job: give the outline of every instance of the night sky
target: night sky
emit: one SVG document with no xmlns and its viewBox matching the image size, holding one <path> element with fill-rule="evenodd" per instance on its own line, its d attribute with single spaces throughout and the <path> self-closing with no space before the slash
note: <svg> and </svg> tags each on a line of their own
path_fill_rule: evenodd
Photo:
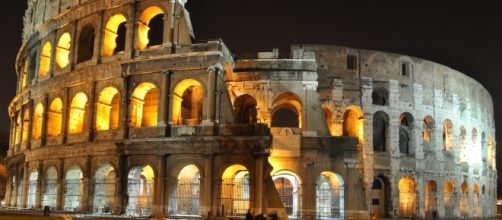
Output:
<svg viewBox="0 0 502 220">
<path fill-rule="evenodd" d="M 279 48 L 282 53 L 288 54 L 290 43 L 317 43 L 343 45 L 358 48 L 371 49 L 399 53 L 431 60 L 445 65 L 469 75 L 484 85 L 492 95 L 495 104 L 496 120 L 502 120 L 502 113 L 497 109 L 502 108 L 502 84 L 498 79 L 501 73 L 502 55 L 502 4 L 497 1 L 483 1 L 464 3 L 457 1 L 398 1 L 390 0 L 368 1 L 310 0 L 299 1 L 287 0 L 256 0 L 252 1 L 236 0 L 188 0 L 187 7 L 190 12 L 197 40 L 222 38 L 234 54 L 247 54 L 259 51 L 270 51 L 274 48 Z M 3 26 L 1 36 L 0 68 L 2 76 L 0 84 L 0 140 L 6 138 L 10 122 L 7 113 L 8 103 L 15 94 L 16 78 L 14 67 L 15 58 L 21 42 L 22 20 L 26 6 L 26 0 L 12 0 L 0 15 Z M 497 126 L 499 131 L 502 127 L 502 121 L 498 121 Z M 497 142 L 502 144 L 501 135 L 497 135 Z"/>
</svg>

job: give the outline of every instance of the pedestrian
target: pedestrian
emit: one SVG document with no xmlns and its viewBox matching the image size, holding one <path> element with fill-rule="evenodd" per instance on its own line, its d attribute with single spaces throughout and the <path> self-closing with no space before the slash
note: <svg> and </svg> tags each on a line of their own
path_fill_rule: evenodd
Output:
<svg viewBox="0 0 502 220">
<path fill-rule="evenodd" d="M 253 220 L 253 216 L 251 212 L 250 213 L 250 209 L 249 208 L 246 214 L 245 219 L 246 220 Z"/>
</svg>

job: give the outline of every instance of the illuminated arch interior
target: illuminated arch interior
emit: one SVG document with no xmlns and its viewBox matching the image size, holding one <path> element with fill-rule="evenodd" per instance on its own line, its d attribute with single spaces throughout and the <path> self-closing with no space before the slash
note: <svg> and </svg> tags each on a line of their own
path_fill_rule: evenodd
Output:
<svg viewBox="0 0 502 220">
<path fill-rule="evenodd" d="M 134 91 L 132 95 L 131 104 L 131 127 L 136 128 L 149 127 L 153 127 L 157 126 L 158 108 L 158 90 L 156 86 L 151 83 L 145 82 L 138 85 Z"/>
<path fill-rule="evenodd" d="M 229 167 L 224 170 L 222 177 L 223 180 L 221 188 L 221 204 L 227 207 L 224 214 L 228 216 L 237 215 L 244 215 L 248 210 L 250 206 L 250 178 L 249 171 L 242 165 L 237 164 Z"/>
<path fill-rule="evenodd" d="M 430 116 L 426 116 L 423 120 L 423 131 L 422 129 L 423 138 L 424 142 L 428 142 L 431 141 L 431 133 L 434 127 L 435 121 L 434 123 L 434 119 Z"/>
<path fill-rule="evenodd" d="M 103 56 L 110 56 L 116 53 L 124 50 L 125 40 L 125 25 L 127 20 L 125 16 L 121 14 L 118 14 L 111 16 L 106 25 L 104 33 L 103 46 Z"/>
<path fill-rule="evenodd" d="M 94 179 L 94 213 L 111 213 L 114 202 L 115 196 L 115 179 L 116 173 L 114 168 L 108 163 L 99 166 L 99 167 L 96 171 Z"/>
<path fill-rule="evenodd" d="M 316 188 L 316 215 L 322 219 L 324 218 L 329 219 L 337 218 L 338 219 L 343 219 L 344 215 L 344 183 L 343 178 L 339 175 L 332 172 L 322 172 L 317 181 Z"/>
<path fill-rule="evenodd" d="M 469 201 L 468 194 L 469 188 L 467 182 L 464 181 L 461 186 L 460 201 L 460 212 L 462 216 L 466 216 L 468 214 L 469 208 Z"/>
<path fill-rule="evenodd" d="M 24 61 L 23 67 L 22 70 L 22 74 L 20 84 L 20 89 L 24 89 L 26 87 L 28 79 L 28 64 L 29 62 L 27 57 Z"/>
<path fill-rule="evenodd" d="M 39 103 L 36 107 L 34 113 L 33 118 L 32 137 L 32 138 L 36 140 L 41 138 L 42 134 L 42 129 L 44 113 L 44 109 L 43 105 Z"/>
<path fill-rule="evenodd" d="M 67 172 L 65 176 L 65 188 L 64 205 L 64 209 L 70 211 L 80 210 L 81 206 L 81 201 L 83 194 L 83 174 L 79 166 L 72 166 Z"/>
<path fill-rule="evenodd" d="M 32 170 L 29 175 L 28 191 L 27 202 L 27 208 L 34 208 L 36 204 L 37 190 L 37 186 L 39 175 L 37 170 Z"/>
<path fill-rule="evenodd" d="M 120 99 L 120 95 L 117 89 L 113 87 L 107 87 L 100 92 L 96 106 L 96 129 L 99 131 L 104 131 L 118 128 L 119 117 Z"/>
<path fill-rule="evenodd" d="M 448 119 L 446 119 L 443 123 L 443 149 L 447 151 L 451 151 L 453 146 L 453 126 L 452 122 Z"/>
<path fill-rule="evenodd" d="M 49 108 L 47 124 L 47 135 L 50 137 L 55 137 L 61 134 L 62 131 L 63 103 L 61 99 L 59 98 L 55 98 L 51 103 Z"/>
<path fill-rule="evenodd" d="M 56 63 L 59 68 L 65 68 L 70 62 L 70 57 L 71 40 L 71 36 L 70 34 L 66 32 L 67 33 L 62 34 L 59 39 L 57 44 L 56 51 L 55 59 Z"/>
<path fill-rule="evenodd" d="M 163 25 L 155 28 L 162 29 L 160 30 L 153 30 L 152 31 L 150 22 L 155 18 L 160 18 L 162 21 L 164 13 L 162 9 L 158 7 L 154 6 L 151 6 L 144 10 L 140 16 L 138 26 L 138 30 L 137 48 L 140 50 L 147 48 L 149 46 L 153 46 L 154 44 L 158 44 L 158 42 L 153 42 L 151 38 L 152 36 L 151 31 L 154 32 L 158 32 L 162 33 L 163 31 Z"/>
<path fill-rule="evenodd" d="M 86 113 L 86 105 L 88 100 L 87 96 L 84 93 L 80 92 L 73 97 L 70 107 L 69 118 L 68 123 L 68 133 L 71 134 L 78 134 L 83 132 L 85 115 Z"/>
<path fill-rule="evenodd" d="M 58 174 L 57 170 L 53 167 L 49 167 L 46 171 L 44 183 L 45 189 L 43 193 L 42 203 L 44 207 L 47 206 L 54 208 L 56 207 L 57 195 L 57 190 Z"/>
<path fill-rule="evenodd" d="M 427 216 L 432 216 L 432 213 L 438 210 L 437 193 L 437 186 L 436 182 L 432 181 L 428 181 L 426 184 L 425 189 L 425 211 Z"/>
<path fill-rule="evenodd" d="M 359 145 L 364 143 L 364 115 L 362 111 L 358 108 L 354 107 L 349 107 L 345 112 L 343 118 L 343 134 L 344 136 L 348 136 L 357 137 L 359 141 Z"/>
<path fill-rule="evenodd" d="M 295 94 L 291 92 L 287 92 L 280 95 L 276 98 L 272 104 L 274 110 L 273 111 L 272 118 L 271 127 L 295 127 L 302 128 L 302 104 L 300 98 Z"/>
<path fill-rule="evenodd" d="M 404 216 L 412 216 L 416 214 L 417 202 L 416 184 L 413 178 L 409 177 L 404 177 L 400 179 L 399 184 L 399 200 L 400 214 Z"/>
<path fill-rule="evenodd" d="M 25 109 L 23 114 L 22 131 L 22 142 L 25 143 L 28 141 L 29 135 L 30 117 L 30 111 L 29 109 Z"/>
<path fill-rule="evenodd" d="M 171 210 L 176 214 L 183 215 L 199 215 L 199 210 L 200 206 L 199 202 L 200 196 L 200 172 L 196 165 L 192 164 L 184 167 L 180 172 L 177 178 L 177 183 L 175 186 L 175 190 L 171 196 L 169 205 Z"/>
<path fill-rule="evenodd" d="M 129 196 L 127 209 L 126 211 L 128 215 L 135 216 L 149 216 L 152 212 L 152 206 L 154 190 L 154 182 L 155 176 L 152 166 L 147 165 L 143 167 L 135 167 L 131 169 L 128 175 L 128 186 L 127 190 Z"/>
<path fill-rule="evenodd" d="M 39 68 L 39 76 L 42 77 L 46 76 L 47 74 L 50 70 L 51 59 L 52 49 L 52 45 L 50 42 L 46 42 L 43 47 L 41 52 Z"/>
<path fill-rule="evenodd" d="M 192 79 L 185 79 L 177 84 L 173 92 L 172 105 L 172 123 L 175 125 L 189 125 L 200 124 L 202 119 L 202 105 L 204 93 L 201 83 L 196 80 Z"/>
<path fill-rule="evenodd" d="M 322 109 L 325 117 L 328 129 L 331 136 L 336 136 L 337 134 L 336 130 L 336 126 L 335 122 L 333 118 L 333 114 L 332 111 L 327 107 L 328 106 L 322 105 Z"/>
<path fill-rule="evenodd" d="M 301 210 L 301 182 L 297 175 L 293 171 L 283 170 L 276 173 L 272 176 L 276 190 L 277 190 L 285 208 L 288 215 L 293 217 L 297 215 L 299 210 Z"/>
</svg>

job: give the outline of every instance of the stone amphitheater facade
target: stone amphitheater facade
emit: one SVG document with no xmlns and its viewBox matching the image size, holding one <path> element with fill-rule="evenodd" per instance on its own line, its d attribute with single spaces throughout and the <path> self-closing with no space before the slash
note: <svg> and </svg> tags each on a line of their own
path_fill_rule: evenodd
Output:
<svg viewBox="0 0 502 220">
<path fill-rule="evenodd" d="M 464 74 L 434 62 L 398 54 L 328 45 L 292 45 L 289 56 L 283 56 L 276 50 L 248 58 L 234 56 L 221 40 L 195 42 L 189 14 L 180 0 L 29 0 L 25 18 L 23 42 L 17 57 L 18 91 L 9 108 L 12 125 L 7 164 L 9 175 L 5 204 L 10 207 L 38 209 L 48 206 L 55 212 L 107 215 L 197 218 L 228 218 L 245 215 L 248 210 L 254 214 L 276 212 L 281 219 L 367 219 L 373 217 L 428 216 L 453 217 L 490 217 L 495 215 L 496 186 L 495 135 L 493 104 L 489 93 L 482 85 Z"/>
</svg>

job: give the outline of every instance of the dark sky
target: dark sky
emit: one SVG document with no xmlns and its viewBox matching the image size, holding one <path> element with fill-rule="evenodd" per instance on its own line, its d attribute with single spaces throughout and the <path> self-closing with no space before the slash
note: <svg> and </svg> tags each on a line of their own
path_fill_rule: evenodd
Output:
<svg viewBox="0 0 502 220">
<path fill-rule="evenodd" d="M 290 43 L 315 43 L 332 44 L 400 53 L 431 60 L 451 67 L 469 75 L 483 84 L 491 93 L 495 102 L 496 119 L 502 119 L 502 112 L 497 110 L 502 107 L 502 98 L 499 77 L 502 60 L 502 4 L 497 1 L 469 1 L 465 3 L 458 1 L 403 1 L 385 0 L 375 1 L 305 0 L 301 1 L 287 0 L 256 0 L 252 1 L 238 0 L 188 0 L 187 8 L 191 12 L 196 38 L 200 40 L 222 38 L 234 53 L 254 53 L 258 51 L 269 51 L 273 48 L 279 48 L 287 54 Z M 26 0 L 12 0 L 0 15 L 3 24 L 1 36 L 0 68 L 2 76 L 0 84 L 0 131 L 8 132 L 10 120 L 7 115 L 7 107 L 10 100 L 15 94 L 16 79 L 14 64 L 16 54 L 21 42 L 22 19 L 26 5 Z M 502 144 L 500 134 L 496 139 Z"/>
</svg>

